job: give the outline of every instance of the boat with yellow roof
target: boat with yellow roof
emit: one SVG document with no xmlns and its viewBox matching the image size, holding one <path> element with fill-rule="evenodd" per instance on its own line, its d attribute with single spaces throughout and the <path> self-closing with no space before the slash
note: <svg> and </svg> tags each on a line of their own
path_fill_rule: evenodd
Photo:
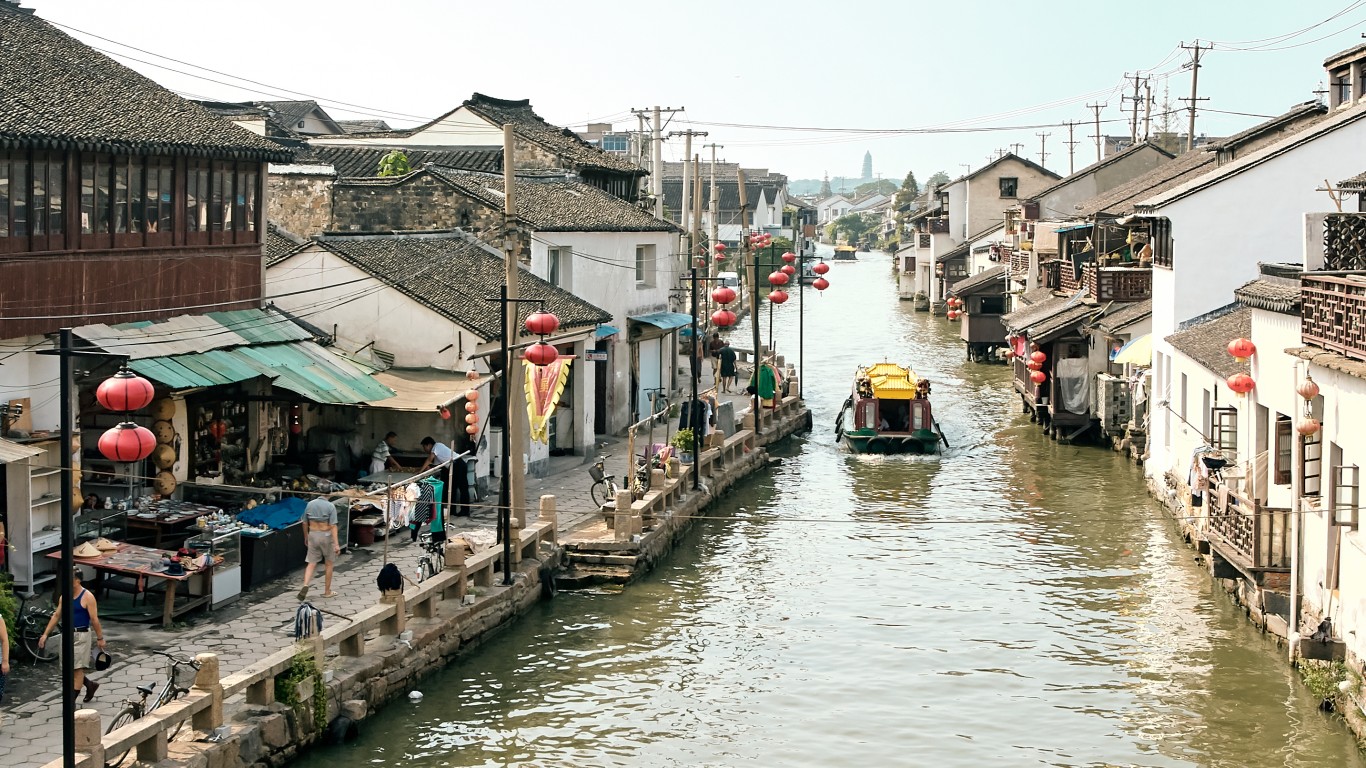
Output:
<svg viewBox="0 0 1366 768">
<path fill-rule="evenodd" d="M 936 453 L 947 444 L 938 423 L 934 418 L 929 400 L 931 389 L 929 380 L 918 376 L 911 368 L 888 362 L 860 367 L 855 374 L 853 391 L 844 404 L 836 421 L 836 437 L 855 453 L 890 454 L 925 454 Z"/>
</svg>

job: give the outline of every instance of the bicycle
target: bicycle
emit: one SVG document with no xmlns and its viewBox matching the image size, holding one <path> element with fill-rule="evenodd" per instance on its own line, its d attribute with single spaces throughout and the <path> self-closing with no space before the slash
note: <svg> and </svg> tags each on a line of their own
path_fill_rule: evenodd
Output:
<svg viewBox="0 0 1366 768">
<path fill-rule="evenodd" d="M 622 490 L 614 475 L 606 473 L 605 468 L 606 455 L 600 455 L 597 460 L 589 469 L 590 476 L 595 481 L 590 488 L 590 495 L 597 507 L 602 508 L 608 501 L 615 501 L 618 492 Z M 650 487 L 651 471 L 651 463 L 644 463 L 637 466 L 632 487 L 633 498 L 641 498 Z"/>
<path fill-rule="evenodd" d="M 54 612 L 54 607 L 50 605 L 46 606 L 30 605 L 28 601 L 36 599 L 36 594 L 23 599 L 16 615 L 16 632 L 19 642 L 27 654 L 36 662 L 50 662 L 59 658 L 60 643 L 49 644 L 44 648 L 40 648 L 38 642 Z M 60 622 L 54 632 L 61 633 Z"/>
<path fill-rule="evenodd" d="M 443 548 L 444 542 L 434 541 L 431 532 L 419 534 L 419 545 L 423 551 L 418 560 L 418 584 L 434 576 L 441 571 L 444 564 Z"/>
<path fill-rule="evenodd" d="M 166 671 L 167 679 L 159 692 L 149 705 L 149 701 L 156 689 L 157 683 L 144 683 L 137 686 L 138 695 L 125 700 L 123 707 L 111 722 L 105 734 L 110 733 L 149 714 L 164 705 L 188 694 L 200 667 L 199 663 L 193 659 L 159 651 L 151 651 L 157 655 L 164 656 L 170 660 Z M 105 763 L 106 768 L 116 768 L 125 760 L 132 749 Z M 168 740 L 174 739 L 184 725 L 182 721 L 173 726 L 166 736 Z"/>
</svg>

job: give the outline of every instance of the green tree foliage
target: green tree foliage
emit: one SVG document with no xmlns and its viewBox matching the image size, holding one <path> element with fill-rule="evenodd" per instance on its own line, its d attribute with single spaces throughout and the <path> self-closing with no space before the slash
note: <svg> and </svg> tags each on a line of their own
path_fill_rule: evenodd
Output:
<svg viewBox="0 0 1366 768">
<path fill-rule="evenodd" d="M 874 230 L 877 224 L 876 220 L 872 217 L 866 216 L 861 213 L 851 213 L 841 217 L 832 222 L 828 230 L 836 240 L 842 232 L 850 244 L 858 243 L 868 233 Z"/>
<path fill-rule="evenodd" d="M 919 194 L 919 187 L 912 170 L 907 175 L 900 188 L 895 195 L 893 204 L 895 211 L 897 230 L 892 240 L 899 242 L 899 236 L 906 218 L 913 213 L 912 206 L 915 199 Z"/>
<path fill-rule="evenodd" d="M 941 170 L 933 174 L 925 183 L 925 189 L 931 190 L 937 186 L 941 186 L 948 183 L 951 179 L 946 172 Z"/>
<path fill-rule="evenodd" d="M 863 197 L 871 194 L 878 193 L 884 194 L 890 196 L 896 193 L 897 189 L 896 185 L 892 181 L 880 179 L 874 181 L 861 184 L 856 188 L 854 193 L 856 197 Z"/>
<path fill-rule="evenodd" d="M 377 175 L 381 177 L 400 176 L 410 173 L 412 169 L 405 153 L 395 150 L 383 156 L 380 161 Z"/>
</svg>

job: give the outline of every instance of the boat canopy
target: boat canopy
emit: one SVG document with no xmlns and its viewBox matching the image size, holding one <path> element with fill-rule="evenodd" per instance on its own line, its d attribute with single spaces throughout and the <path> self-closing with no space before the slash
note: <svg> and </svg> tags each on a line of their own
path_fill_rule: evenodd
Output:
<svg viewBox="0 0 1366 768">
<path fill-rule="evenodd" d="M 868 379 L 871 385 L 874 397 L 881 399 L 897 399 L 910 400 L 916 397 L 918 378 L 912 369 L 892 363 L 884 362 L 869 367 L 863 373 Z"/>
</svg>

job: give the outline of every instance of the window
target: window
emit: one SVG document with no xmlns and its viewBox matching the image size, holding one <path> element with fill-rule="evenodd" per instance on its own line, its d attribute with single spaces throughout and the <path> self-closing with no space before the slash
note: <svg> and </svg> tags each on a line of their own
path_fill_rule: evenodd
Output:
<svg viewBox="0 0 1366 768">
<path fill-rule="evenodd" d="M 186 216 L 188 232 L 202 232 L 208 230 L 208 211 L 209 175 L 207 162 L 194 160 L 187 163 Z"/>
<path fill-rule="evenodd" d="M 1180 385 L 1179 416 L 1183 422 L 1188 424 L 1188 411 L 1187 407 L 1188 399 L 1188 377 L 1186 373 L 1180 373 Z"/>
<path fill-rule="evenodd" d="M 117 233 L 127 233 L 129 229 L 129 170 L 127 158 L 115 158 L 113 166 L 114 170 L 113 179 L 113 215 L 112 219 L 114 227 L 113 231 Z"/>
<path fill-rule="evenodd" d="M 653 279 L 655 271 L 655 245 L 638 245 L 636 249 L 635 268 L 635 279 L 638 284 L 649 285 L 653 284 Z"/>
<path fill-rule="evenodd" d="M 984 296 L 979 299 L 979 306 L 978 313 L 985 315 L 997 315 L 1004 314 L 1006 310 L 1006 298 L 1002 296 Z"/>
<path fill-rule="evenodd" d="M 624 153 L 628 151 L 628 136 L 621 134 L 604 134 L 601 141 L 601 147 L 604 151 Z"/>
<path fill-rule="evenodd" d="M 1279 485 L 1289 485 L 1292 479 L 1293 431 L 1291 421 L 1288 417 L 1278 414 L 1275 426 L 1275 458 L 1273 476 L 1273 483 Z"/>
<path fill-rule="evenodd" d="M 7 237 L 9 233 L 10 175 L 10 161 L 8 157 L 0 154 L 0 237 Z"/>
<path fill-rule="evenodd" d="M 1017 197 L 1018 189 L 1018 177 L 999 177 L 1000 198 L 1013 198 Z"/>
<path fill-rule="evenodd" d="M 551 248 L 547 250 L 547 281 L 551 284 L 558 287 L 564 287 L 562 269 L 562 249 L 558 248 Z"/>
<path fill-rule="evenodd" d="M 1354 528 L 1358 527 L 1360 494 L 1359 485 L 1359 467 L 1355 465 L 1335 466 L 1333 481 L 1334 497 L 1333 519 L 1335 524 Z M 1340 449 L 1336 449 L 1340 454 Z"/>
<path fill-rule="evenodd" d="M 1207 408 L 1204 417 L 1212 422 L 1212 433 L 1208 431 L 1210 443 L 1221 451 L 1229 464 L 1236 464 L 1238 460 L 1238 423 L 1239 411 L 1232 407 L 1218 407 L 1211 410 Z"/>
</svg>

